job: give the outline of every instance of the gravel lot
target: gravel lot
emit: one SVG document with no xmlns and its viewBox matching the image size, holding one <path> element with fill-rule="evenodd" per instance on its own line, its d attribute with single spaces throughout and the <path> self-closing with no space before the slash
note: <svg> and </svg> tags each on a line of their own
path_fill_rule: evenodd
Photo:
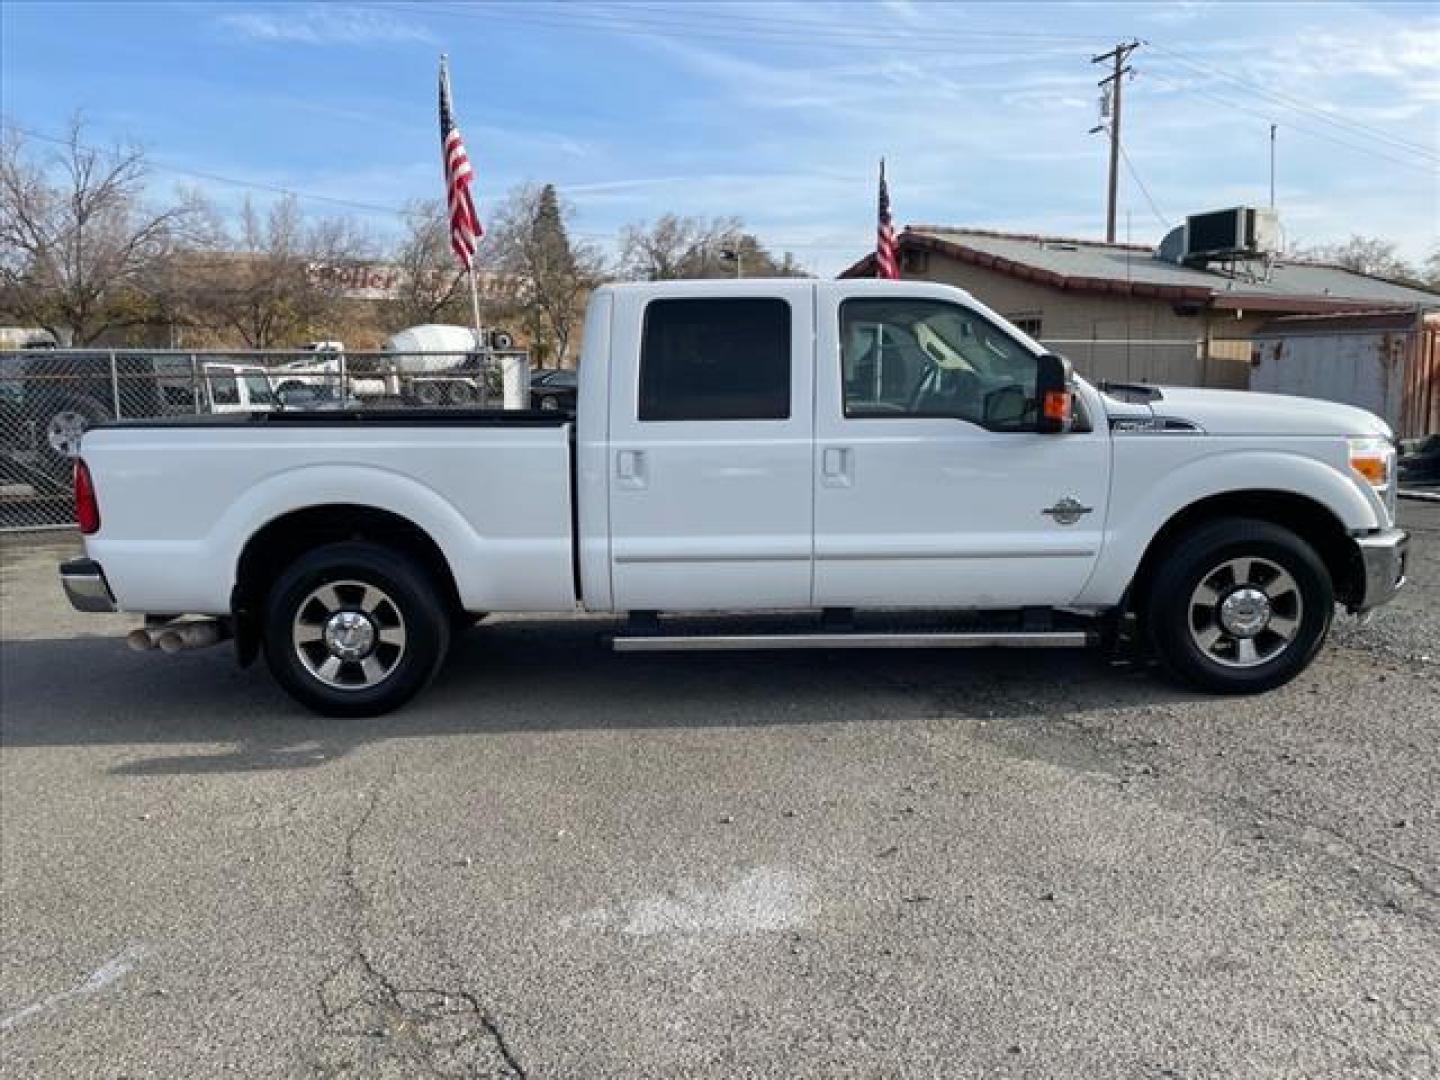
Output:
<svg viewBox="0 0 1440 1080">
<path fill-rule="evenodd" d="M 407 712 L 374 721 L 325 721 L 297 711 L 260 670 L 238 671 L 226 647 L 176 658 L 129 653 L 117 639 L 134 620 L 75 615 L 63 602 L 52 569 L 74 540 L 5 539 L 1 660 L 0 1071 L 11 1077 L 421 1076 L 638 1077 L 1415 1077 L 1440 1075 L 1440 767 L 1440 505 L 1404 505 L 1417 545 L 1412 589 L 1365 628 L 1345 619 L 1312 671 L 1279 693 L 1237 701 L 1201 698 L 1086 654 L 822 653 L 614 656 L 593 644 L 600 621 L 496 620 L 468 635 L 432 692 Z"/>
</svg>

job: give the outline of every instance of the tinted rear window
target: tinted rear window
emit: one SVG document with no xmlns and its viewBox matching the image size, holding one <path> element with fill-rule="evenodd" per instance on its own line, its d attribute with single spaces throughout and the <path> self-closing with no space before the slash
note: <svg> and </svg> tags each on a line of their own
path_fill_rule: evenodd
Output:
<svg viewBox="0 0 1440 1080">
<path fill-rule="evenodd" d="M 733 298 L 654 300 L 646 308 L 640 370 L 639 419 L 643 421 L 702 420 L 781 420 L 790 416 L 791 358 L 790 304 L 780 299 Z"/>
</svg>

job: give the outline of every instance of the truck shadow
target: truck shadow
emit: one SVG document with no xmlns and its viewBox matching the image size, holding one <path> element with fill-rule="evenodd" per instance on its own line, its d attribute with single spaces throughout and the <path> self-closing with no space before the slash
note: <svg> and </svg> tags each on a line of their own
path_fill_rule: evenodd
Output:
<svg viewBox="0 0 1440 1080">
<path fill-rule="evenodd" d="M 0 742 L 9 747 L 197 744 L 196 752 L 127 760 L 109 768 L 115 775 L 203 774 L 317 768 L 370 743 L 412 737 L 616 730 L 892 722 L 899 719 L 1044 721 L 1089 708 L 1141 708 L 1163 702 L 1195 699 L 1142 669 L 1112 666 L 1095 653 L 1062 651 L 951 650 L 613 654 L 598 639 L 615 625 L 607 620 L 526 618 L 488 622 L 456 642 L 449 662 L 432 687 L 412 705 L 387 717 L 341 721 L 311 715 L 287 699 L 260 665 L 241 672 L 227 646 L 173 658 L 129 652 L 117 638 L 14 641 L 0 645 Z"/>
</svg>

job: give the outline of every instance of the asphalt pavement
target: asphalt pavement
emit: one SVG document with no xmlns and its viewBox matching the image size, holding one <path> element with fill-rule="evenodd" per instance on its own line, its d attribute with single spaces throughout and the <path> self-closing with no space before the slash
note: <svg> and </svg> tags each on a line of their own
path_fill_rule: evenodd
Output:
<svg viewBox="0 0 1440 1080">
<path fill-rule="evenodd" d="M 1344 618 L 1315 666 L 1291 686 L 1260 698 L 1207 699 L 1090 654 L 930 652 L 612 655 L 595 642 L 606 620 L 495 619 L 467 635 L 431 692 L 399 715 L 364 721 L 322 720 L 296 709 L 259 668 L 239 671 L 227 646 L 174 658 L 128 652 L 119 639 L 135 620 L 69 612 L 53 572 L 75 540 L 4 537 L 0 582 L 0 1070 L 7 1077 L 1184 1077 L 1420 1077 L 1440 1074 L 1440 767 L 1440 505 L 1404 504 L 1416 540 L 1412 588 L 1365 627 Z"/>
</svg>

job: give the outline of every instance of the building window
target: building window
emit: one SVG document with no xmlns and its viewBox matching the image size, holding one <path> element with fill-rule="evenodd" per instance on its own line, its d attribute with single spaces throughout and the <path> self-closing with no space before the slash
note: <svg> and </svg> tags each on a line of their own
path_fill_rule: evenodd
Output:
<svg viewBox="0 0 1440 1080">
<path fill-rule="evenodd" d="M 1037 311 L 1022 311 L 1024 312 L 1008 313 L 1004 317 L 1022 332 L 1037 340 L 1041 337 L 1043 322 L 1041 312 Z"/>
<path fill-rule="evenodd" d="M 904 274 L 910 276 L 920 276 L 926 274 L 929 270 L 929 251 L 908 248 L 901 251 L 901 269 Z"/>
<path fill-rule="evenodd" d="M 654 300 L 646 307 L 640 369 L 638 418 L 642 421 L 710 420 L 782 420 L 790 417 L 791 379 L 791 311 L 788 302 L 777 298 Z"/>
</svg>

